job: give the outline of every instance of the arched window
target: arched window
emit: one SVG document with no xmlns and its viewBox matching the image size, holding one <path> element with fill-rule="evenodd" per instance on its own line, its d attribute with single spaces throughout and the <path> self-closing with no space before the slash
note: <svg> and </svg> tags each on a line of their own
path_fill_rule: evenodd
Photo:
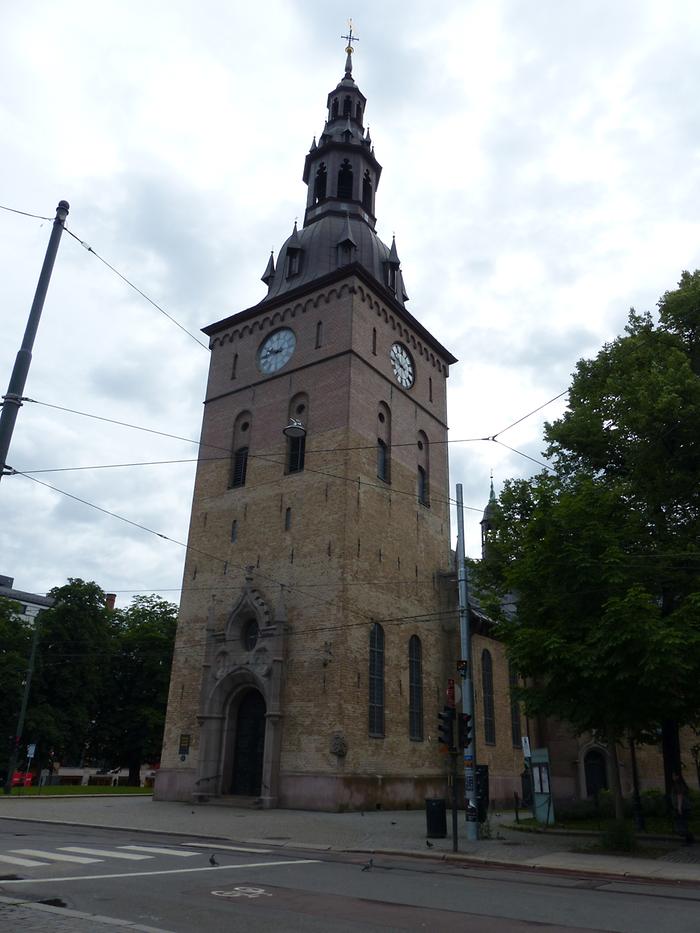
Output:
<svg viewBox="0 0 700 933">
<path fill-rule="evenodd" d="M 380 402 L 378 407 L 377 420 L 377 472 L 378 478 L 387 483 L 391 483 L 391 412 L 389 406 L 384 402 Z"/>
<path fill-rule="evenodd" d="M 237 416 L 234 423 L 232 446 L 232 455 L 229 488 L 244 486 L 246 481 L 247 468 L 252 418 L 250 411 L 244 411 Z"/>
<path fill-rule="evenodd" d="M 299 437 L 287 437 L 287 446 L 286 472 L 291 474 L 304 471 L 306 435 Z M 288 412 L 288 421 L 292 419 L 301 422 L 308 433 L 308 416 L 309 412 L 308 397 L 306 393 L 298 393 L 290 400 Z"/>
<path fill-rule="evenodd" d="M 489 651 L 485 649 L 482 653 L 481 663 L 482 671 L 483 710 L 484 726 L 484 740 L 487 745 L 496 745 L 496 739 L 494 697 L 493 678 L 493 668 L 491 655 Z"/>
<path fill-rule="evenodd" d="M 369 170 L 366 170 L 363 178 L 362 202 L 363 209 L 369 213 L 372 213 L 372 185 L 370 177 Z"/>
<path fill-rule="evenodd" d="M 234 353 L 232 362 L 231 379 L 235 379 L 237 372 L 238 354 Z"/>
<path fill-rule="evenodd" d="M 414 634 L 409 641 L 409 736 L 411 740 L 423 741 L 423 695 L 422 672 L 422 648 L 420 638 Z"/>
<path fill-rule="evenodd" d="M 323 332 L 323 326 L 321 321 L 318 321 L 316 327 L 316 337 L 315 348 L 320 348 L 322 344 Z"/>
<path fill-rule="evenodd" d="M 372 335 L 372 351 L 373 355 L 377 355 L 377 333 L 376 328 L 373 328 Z"/>
<path fill-rule="evenodd" d="M 419 503 L 428 508 L 430 503 L 429 494 L 429 442 L 427 436 L 423 431 L 419 431 L 417 437 L 417 498 Z"/>
<path fill-rule="evenodd" d="M 369 735 L 375 737 L 384 737 L 384 632 L 380 624 L 374 623 L 370 631 L 369 650 Z"/>
<path fill-rule="evenodd" d="M 327 172 L 325 164 L 322 162 L 317 170 L 314 183 L 314 204 L 317 204 L 321 201 L 325 200 L 327 189 Z"/>
<path fill-rule="evenodd" d="M 362 106 L 360 102 L 359 101 L 356 105 L 356 120 L 360 123 L 362 123 Z"/>
<path fill-rule="evenodd" d="M 387 444 L 379 437 L 377 444 L 377 477 L 387 483 L 389 474 L 388 469 L 388 461 L 389 463 Z"/>
<path fill-rule="evenodd" d="M 231 486 L 234 487 L 241 487 L 245 485 L 247 471 L 248 447 L 241 447 L 234 451 Z"/>
<path fill-rule="evenodd" d="M 351 99 L 349 96 L 345 96 L 343 103 L 343 116 L 351 116 L 351 107 L 352 109 Z"/>
<path fill-rule="evenodd" d="M 335 119 L 338 115 L 339 109 L 339 103 L 337 98 L 334 98 L 332 102 L 331 113 L 331 119 Z"/>
<path fill-rule="evenodd" d="M 348 200 L 353 198 L 353 174 L 352 167 L 348 159 L 344 159 L 338 174 L 338 185 L 337 194 L 338 198 Z"/>
<path fill-rule="evenodd" d="M 284 525 L 285 530 L 291 530 L 292 515 L 292 511 L 291 507 L 287 507 L 285 512 L 285 516 Z"/>
<path fill-rule="evenodd" d="M 237 520 L 233 520 L 231 527 L 231 543 L 236 543 L 237 539 L 238 531 L 238 524 Z"/>
<path fill-rule="evenodd" d="M 514 692 L 518 685 L 518 677 L 517 672 L 512 664 L 509 664 L 509 679 L 510 693 L 511 715 L 512 743 L 514 748 L 520 748 L 522 735 L 521 724 L 520 705 L 518 699 L 514 696 Z"/>
</svg>

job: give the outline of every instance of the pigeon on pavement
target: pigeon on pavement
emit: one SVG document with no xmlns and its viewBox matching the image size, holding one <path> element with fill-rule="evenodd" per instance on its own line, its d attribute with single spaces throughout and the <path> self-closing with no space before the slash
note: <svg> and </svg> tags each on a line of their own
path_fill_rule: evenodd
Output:
<svg viewBox="0 0 700 933">
<path fill-rule="evenodd" d="M 217 866 L 218 864 L 217 860 L 215 858 L 214 854 L 211 854 L 209 860 L 209 864 L 213 866 Z"/>
<path fill-rule="evenodd" d="M 429 848 L 433 848 L 433 843 L 426 839 L 426 846 Z"/>
<path fill-rule="evenodd" d="M 373 860 L 371 857 L 368 862 L 362 867 L 362 872 L 369 871 L 373 868 Z"/>
</svg>

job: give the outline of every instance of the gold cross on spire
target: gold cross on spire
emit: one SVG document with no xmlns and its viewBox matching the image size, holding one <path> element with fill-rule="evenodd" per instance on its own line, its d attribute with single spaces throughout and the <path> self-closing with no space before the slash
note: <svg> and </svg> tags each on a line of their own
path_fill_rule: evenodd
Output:
<svg viewBox="0 0 700 933">
<path fill-rule="evenodd" d="M 352 43 L 360 40 L 353 35 L 353 26 L 351 17 L 348 21 L 348 34 L 340 37 L 347 40 L 348 44 L 345 50 L 349 56 L 354 52 L 353 48 Z"/>
</svg>

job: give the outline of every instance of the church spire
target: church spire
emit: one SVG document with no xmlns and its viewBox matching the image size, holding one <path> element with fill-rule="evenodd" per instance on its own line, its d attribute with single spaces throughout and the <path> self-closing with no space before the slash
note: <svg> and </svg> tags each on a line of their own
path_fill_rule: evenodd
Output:
<svg viewBox="0 0 700 933">
<path fill-rule="evenodd" d="M 480 523 L 481 527 L 482 558 L 486 556 L 489 545 L 494 529 L 494 520 L 499 509 L 497 500 L 494 489 L 493 476 L 493 471 L 491 471 L 489 500 L 484 510 L 482 519 Z"/>
<path fill-rule="evenodd" d="M 366 100 L 353 78 L 353 46 L 358 40 L 350 20 L 344 37 L 346 57 L 344 75 L 326 99 L 327 114 L 320 135 L 316 136 L 305 156 L 303 179 L 308 189 L 303 220 L 279 250 L 274 268 L 268 264 L 264 280 L 268 286 L 268 294 L 262 301 L 274 301 L 283 294 L 308 285 L 324 276 L 356 264 L 373 277 L 386 297 L 404 307 L 408 299 L 395 242 L 388 246 L 376 236 L 375 200 L 382 169 L 376 158 L 370 135 L 364 124 Z"/>
</svg>

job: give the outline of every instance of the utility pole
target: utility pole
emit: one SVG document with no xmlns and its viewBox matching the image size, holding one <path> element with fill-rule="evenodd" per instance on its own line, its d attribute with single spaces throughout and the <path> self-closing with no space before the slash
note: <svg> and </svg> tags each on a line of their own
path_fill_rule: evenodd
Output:
<svg viewBox="0 0 700 933">
<path fill-rule="evenodd" d="M 0 413 L 0 479 L 5 475 L 11 474 L 12 470 L 7 466 L 7 457 L 18 412 L 22 404 L 22 399 L 32 356 L 32 350 L 59 244 L 69 210 L 69 203 L 63 200 L 59 202 L 43 265 L 41 271 L 21 347 L 17 354 L 8 389 L 3 399 L 2 409 Z"/>
<path fill-rule="evenodd" d="M 456 487 L 458 533 L 457 544 L 457 568 L 459 608 L 461 656 L 459 670 L 462 680 L 462 710 L 467 722 L 473 724 L 474 707 L 468 603 L 468 589 L 465 559 L 465 548 L 463 506 L 463 489 L 460 483 Z M 478 817 L 476 793 L 476 767 L 475 728 L 470 728 L 463 749 L 467 835 L 467 841 L 478 841 Z"/>
</svg>

